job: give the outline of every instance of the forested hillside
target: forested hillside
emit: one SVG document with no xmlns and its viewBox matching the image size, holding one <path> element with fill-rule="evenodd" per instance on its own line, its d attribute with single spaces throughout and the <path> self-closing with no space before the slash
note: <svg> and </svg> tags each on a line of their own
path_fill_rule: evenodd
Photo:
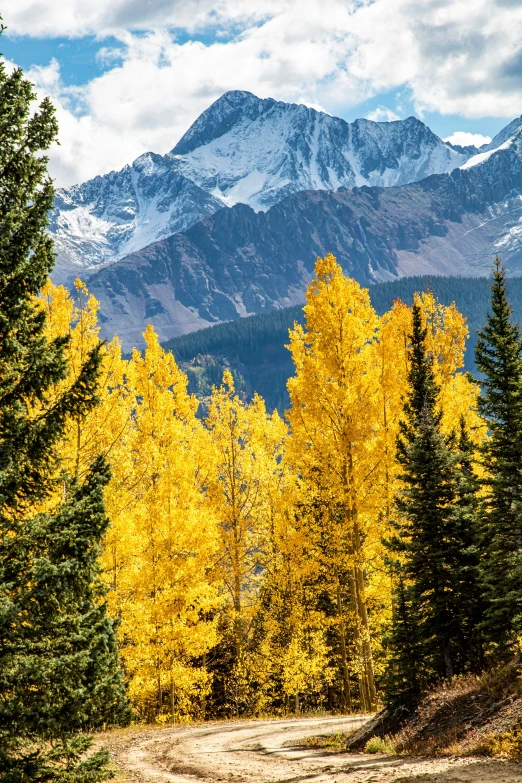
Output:
<svg viewBox="0 0 522 783">
<path fill-rule="evenodd" d="M 163 344 L 165 349 L 171 350 L 189 378 L 189 390 L 201 399 L 208 397 L 212 385 L 220 382 L 224 369 L 229 368 L 233 374 L 237 389 L 249 398 L 256 392 L 263 396 L 269 409 L 277 408 L 281 412 L 288 407 L 289 401 L 286 384 L 294 369 L 290 354 L 285 346 L 288 342 L 288 331 L 295 323 L 304 323 L 304 313 L 301 305 L 220 324 L 176 338 Z M 470 334 L 465 357 L 465 368 L 475 373 L 474 351 L 476 332 L 485 321 L 489 304 L 489 283 L 483 278 L 435 277 L 415 276 L 371 286 L 369 290 L 372 304 L 379 315 L 387 311 L 397 298 L 410 305 L 413 301 L 414 292 L 431 290 L 441 304 L 448 305 L 454 302 L 459 310 L 467 319 Z M 508 282 L 508 291 L 516 321 L 522 317 L 522 278 L 510 278 Z"/>
</svg>

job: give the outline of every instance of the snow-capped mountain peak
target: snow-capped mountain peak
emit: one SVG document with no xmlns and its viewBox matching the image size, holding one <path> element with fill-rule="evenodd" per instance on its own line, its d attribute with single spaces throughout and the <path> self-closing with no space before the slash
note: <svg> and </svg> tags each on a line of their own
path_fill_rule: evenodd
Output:
<svg viewBox="0 0 522 783">
<path fill-rule="evenodd" d="M 250 92 L 239 90 L 234 90 L 225 93 L 200 115 L 172 150 L 171 155 L 184 155 L 216 138 L 225 134 L 239 121 L 243 119 L 255 120 L 260 113 L 267 110 L 276 102 L 272 99 L 260 99 Z"/>
<path fill-rule="evenodd" d="M 243 202 L 258 211 L 267 209 L 291 194 L 304 190 L 333 190 L 365 185 L 391 186 L 410 183 L 435 173 L 449 172 L 466 161 L 470 155 L 444 142 L 415 117 L 393 122 L 375 122 L 363 119 L 350 123 L 303 105 L 259 98 L 245 90 L 226 93 L 202 113 L 169 154 L 162 156 L 148 151 L 123 169 L 58 192 L 50 229 L 54 235 L 59 258 L 57 275 L 62 278 L 79 266 L 90 267 L 115 261 L 175 232 L 183 231 L 221 207 Z"/>
<path fill-rule="evenodd" d="M 303 105 L 258 98 L 249 93 L 237 91 L 225 94 L 197 119 L 170 154 L 185 175 L 228 205 L 240 202 L 247 203 L 257 210 L 268 208 L 290 194 L 301 190 L 376 185 L 387 186 L 412 182 L 434 173 L 448 172 L 462 164 L 469 157 L 444 142 L 415 117 L 393 122 L 375 122 L 363 119 L 350 123 Z"/>
<path fill-rule="evenodd" d="M 493 155 L 504 150 L 508 150 L 514 146 L 519 153 L 522 151 L 522 117 L 513 121 L 494 138 L 491 143 L 482 147 L 480 152 L 472 157 L 467 161 L 460 168 L 465 170 L 484 163 Z M 510 134 L 505 133 L 510 128 Z M 497 142 L 494 147 L 495 140 Z"/>
</svg>

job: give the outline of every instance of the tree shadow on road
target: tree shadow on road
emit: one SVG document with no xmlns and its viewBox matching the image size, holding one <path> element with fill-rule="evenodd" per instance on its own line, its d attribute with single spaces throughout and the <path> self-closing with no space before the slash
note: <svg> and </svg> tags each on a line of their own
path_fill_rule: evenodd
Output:
<svg viewBox="0 0 522 783">
<path fill-rule="evenodd" d="M 443 783 L 522 783 L 522 764 L 516 762 L 496 760 L 486 760 L 449 768 L 444 771 L 425 772 L 409 774 L 395 779 L 394 783 Z"/>
<path fill-rule="evenodd" d="M 365 772 L 371 775 L 370 780 L 374 783 L 389 781 L 393 783 L 522 783 L 522 763 L 497 760 L 487 760 L 461 764 L 455 759 L 455 764 L 443 771 L 423 771 L 415 770 L 416 765 L 424 765 L 430 761 L 426 758 L 412 758 L 383 756 L 382 759 L 370 758 L 356 758 L 353 762 L 342 767 L 332 765 L 306 774 L 279 779 L 276 783 L 304 783 L 309 780 L 317 779 L 319 775 L 330 774 L 334 781 L 338 775 L 347 775 Z M 405 770 L 406 775 L 401 775 L 400 766 L 408 764 L 409 769 Z M 390 770 L 397 768 L 398 777 L 390 777 Z M 432 759 L 434 764 L 441 760 Z"/>
</svg>

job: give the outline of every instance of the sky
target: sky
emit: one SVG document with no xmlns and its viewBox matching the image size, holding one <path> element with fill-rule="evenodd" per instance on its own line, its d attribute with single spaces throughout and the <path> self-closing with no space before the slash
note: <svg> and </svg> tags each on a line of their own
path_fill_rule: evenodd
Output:
<svg viewBox="0 0 522 783">
<path fill-rule="evenodd" d="M 3 0 L 2 13 L 6 29 L 0 39 L 0 48 L 9 68 L 20 65 L 36 87 L 38 98 L 49 95 L 55 104 L 60 126 L 60 144 L 50 151 L 50 169 L 58 186 L 67 186 L 122 167 L 146 151 L 168 152 L 202 111 L 229 89 L 249 90 L 260 97 L 307 104 L 350 121 L 362 117 L 383 121 L 417 115 L 438 135 L 458 143 L 485 143 L 513 118 L 522 114 L 522 0 Z"/>
</svg>

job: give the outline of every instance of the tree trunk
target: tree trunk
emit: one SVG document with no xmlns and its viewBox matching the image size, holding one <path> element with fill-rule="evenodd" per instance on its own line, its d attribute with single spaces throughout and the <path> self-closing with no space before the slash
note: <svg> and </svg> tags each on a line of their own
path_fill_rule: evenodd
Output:
<svg viewBox="0 0 522 783">
<path fill-rule="evenodd" d="M 171 672 L 171 686 L 170 693 L 171 709 L 172 721 L 175 725 L 176 722 L 175 707 L 175 690 L 174 677 Z"/>
<path fill-rule="evenodd" d="M 377 703 L 370 632 L 366 604 L 364 574 L 361 566 L 362 560 L 362 549 L 358 521 L 357 502 L 353 487 L 353 457 L 348 443 L 344 471 L 344 479 L 347 515 L 350 522 L 351 539 L 352 543 L 351 550 L 354 560 L 352 578 L 350 584 L 351 595 L 358 622 L 356 622 L 356 640 L 360 646 L 362 661 L 361 686 L 361 707 L 366 711 L 372 711 L 377 708 Z"/>
<path fill-rule="evenodd" d="M 352 710 L 351 692 L 347 656 L 344 620 L 342 606 L 341 588 L 338 580 L 337 582 L 336 590 L 337 596 L 337 608 L 339 623 L 339 630 L 341 649 L 343 677 L 343 684 L 345 708 L 350 714 Z"/>
<path fill-rule="evenodd" d="M 359 615 L 357 590 L 355 573 L 355 569 L 351 567 L 349 574 L 349 580 L 350 596 L 353 608 L 354 616 L 354 638 L 356 652 L 358 656 L 361 649 L 360 619 Z M 367 710 L 367 697 L 365 685 L 365 678 L 364 673 L 358 670 L 359 688 L 359 694 L 360 708 L 363 712 Z"/>
<path fill-rule="evenodd" d="M 361 621 L 362 629 L 362 649 L 364 666 L 368 690 L 370 712 L 377 709 L 377 700 L 371 643 L 370 631 L 366 604 L 364 576 L 360 563 L 362 551 L 358 523 L 356 520 L 354 526 L 354 540 L 356 560 L 355 571 L 357 590 L 359 616 Z"/>
<path fill-rule="evenodd" d="M 206 717 L 206 693 L 204 692 L 203 691 L 201 708 L 202 716 L 202 720 L 205 721 Z M 202 665 L 204 670 L 206 670 L 207 662 L 207 655 L 206 653 L 207 652 L 203 653 Z"/>
<path fill-rule="evenodd" d="M 161 680 L 161 674 L 159 665 L 158 663 L 157 676 L 157 682 L 158 704 L 158 715 L 161 713 L 163 697 L 162 685 Z"/>
<path fill-rule="evenodd" d="M 236 563 L 235 567 L 234 580 L 234 596 L 233 600 L 234 606 L 234 630 L 236 653 L 236 662 L 241 663 L 243 655 L 242 644 L 242 633 L 241 610 L 241 599 L 240 580 L 239 569 Z"/>
<path fill-rule="evenodd" d="M 454 675 L 454 671 L 452 658 L 450 649 L 447 643 L 444 646 L 443 652 L 445 669 L 445 675 L 447 680 L 451 680 Z"/>
</svg>

